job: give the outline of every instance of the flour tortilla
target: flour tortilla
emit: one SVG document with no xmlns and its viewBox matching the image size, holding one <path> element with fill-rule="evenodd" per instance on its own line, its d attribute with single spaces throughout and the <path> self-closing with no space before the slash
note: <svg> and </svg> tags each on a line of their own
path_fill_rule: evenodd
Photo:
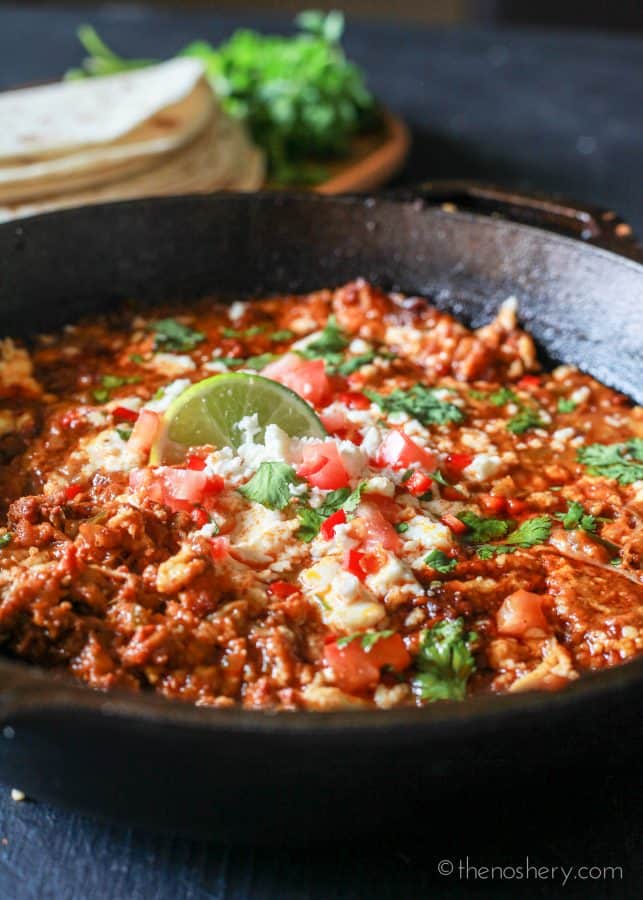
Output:
<svg viewBox="0 0 643 900">
<path fill-rule="evenodd" d="M 8 92 L 0 95 L 0 166 L 39 160 L 117 141 L 167 107 L 172 106 L 189 96 L 204 73 L 201 62 L 190 58 L 179 58 L 150 67 L 105 77 L 66 82 Z"/>
<path fill-rule="evenodd" d="M 77 151 L 19 165 L 0 167 L 0 202 L 17 202 L 50 194 L 74 191 L 135 174 L 149 166 L 154 157 L 169 153 L 189 143 L 207 127 L 218 120 L 220 113 L 214 96 L 205 79 L 199 77 L 186 97 L 176 103 L 158 110 L 150 117 L 119 139 L 111 143 L 89 146 Z"/>
<path fill-rule="evenodd" d="M 212 124 L 188 146 L 157 160 L 154 166 L 137 175 L 112 182 L 93 189 L 40 199 L 35 203 L 0 205 L 0 222 L 58 209 L 130 198 L 193 193 L 207 193 L 223 189 L 251 191 L 261 188 L 265 175 L 264 155 L 251 142 L 243 126 L 235 120 L 222 116 L 217 122 Z"/>
</svg>

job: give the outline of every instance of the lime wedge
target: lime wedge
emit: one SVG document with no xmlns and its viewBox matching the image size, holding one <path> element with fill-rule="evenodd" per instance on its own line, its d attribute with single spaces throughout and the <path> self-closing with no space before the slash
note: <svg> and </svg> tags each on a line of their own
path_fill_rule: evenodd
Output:
<svg viewBox="0 0 643 900">
<path fill-rule="evenodd" d="M 226 446 L 237 447 L 243 438 L 236 424 L 243 418 L 256 413 L 261 432 L 257 437 L 261 440 L 267 424 L 275 424 L 292 437 L 310 436 L 323 438 L 327 433 L 311 406 L 291 390 L 272 380 L 261 376 L 241 373 L 230 373 L 214 376 L 193 384 L 175 399 L 164 414 L 160 434 L 151 450 L 150 461 L 152 465 L 177 463 L 183 460 L 189 448 L 210 444 L 220 448 Z"/>
</svg>

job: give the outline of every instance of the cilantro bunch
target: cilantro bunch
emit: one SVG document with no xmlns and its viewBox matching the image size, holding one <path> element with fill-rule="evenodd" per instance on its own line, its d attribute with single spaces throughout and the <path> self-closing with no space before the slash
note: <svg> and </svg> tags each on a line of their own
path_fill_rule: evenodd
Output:
<svg viewBox="0 0 643 900">
<path fill-rule="evenodd" d="M 378 112 L 374 98 L 368 90 L 361 69 L 346 59 L 340 43 L 344 27 L 344 18 L 341 12 L 306 11 L 295 18 L 300 32 L 293 37 L 263 35 L 251 30 L 239 30 L 217 48 L 206 41 L 195 41 L 179 54 L 202 60 L 208 78 L 227 113 L 246 122 L 255 142 L 265 151 L 270 177 L 281 183 L 313 183 L 324 178 L 326 174 L 310 162 L 311 158 L 339 157 L 347 154 L 354 135 L 377 124 Z M 79 37 L 88 54 L 81 67 L 67 74 L 72 78 L 100 76 L 150 65 L 155 60 L 125 60 L 113 53 L 90 27 L 84 26 L 79 31 Z"/>
<path fill-rule="evenodd" d="M 476 668 L 471 648 L 478 636 L 473 632 L 465 632 L 464 622 L 462 618 L 452 620 L 445 620 L 421 632 L 419 652 L 415 660 L 417 672 L 412 683 L 415 694 L 423 701 L 452 700 L 463 700 L 466 695 L 467 681 Z"/>
</svg>

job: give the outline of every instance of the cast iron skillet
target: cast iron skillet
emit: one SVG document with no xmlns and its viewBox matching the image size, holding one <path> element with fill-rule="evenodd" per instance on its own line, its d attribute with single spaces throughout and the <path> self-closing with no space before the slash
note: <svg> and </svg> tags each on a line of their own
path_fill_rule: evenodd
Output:
<svg viewBox="0 0 643 900">
<path fill-rule="evenodd" d="M 426 185 L 411 196 L 370 198 L 272 194 L 200 196 L 133 201 L 54 213 L 0 226 L 0 333 L 26 336 L 114 306 L 120 299 L 134 297 L 147 304 L 170 299 L 192 299 L 208 293 L 230 296 L 302 291 L 341 283 L 361 275 L 382 286 L 425 295 L 475 326 L 487 321 L 508 294 L 519 297 L 521 317 L 550 359 L 576 364 L 643 403 L 643 272 L 626 227 L 611 214 L 578 209 L 556 201 L 519 197 L 476 185 Z M 582 679 L 563 692 L 491 698 L 408 711 L 273 714 L 201 709 L 145 695 L 103 694 L 5 658 L 0 663 L 0 775 L 36 798 L 145 825 L 242 840 L 305 840 L 413 820 L 413 810 L 460 792 L 473 799 L 483 784 L 504 783 L 523 769 L 559 768 L 590 757 L 598 771 L 638 751 L 643 690 L 643 660 Z M 495 216 L 499 211 L 577 234 L 576 240 Z M 455 210 L 462 202 L 488 214 Z"/>
</svg>

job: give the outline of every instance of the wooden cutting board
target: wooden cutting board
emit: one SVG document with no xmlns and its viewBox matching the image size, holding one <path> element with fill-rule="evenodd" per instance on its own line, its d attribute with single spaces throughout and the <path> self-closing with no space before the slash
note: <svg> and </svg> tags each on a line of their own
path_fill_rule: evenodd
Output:
<svg viewBox="0 0 643 900">
<path fill-rule="evenodd" d="M 406 158 L 410 144 L 410 135 L 405 123 L 388 112 L 384 113 L 384 128 L 378 133 L 361 136 L 355 139 L 352 151 L 349 158 L 326 165 L 330 177 L 313 188 L 316 192 L 324 194 L 370 191 L 382 186 L 400 170 Z"/>
</svg>

